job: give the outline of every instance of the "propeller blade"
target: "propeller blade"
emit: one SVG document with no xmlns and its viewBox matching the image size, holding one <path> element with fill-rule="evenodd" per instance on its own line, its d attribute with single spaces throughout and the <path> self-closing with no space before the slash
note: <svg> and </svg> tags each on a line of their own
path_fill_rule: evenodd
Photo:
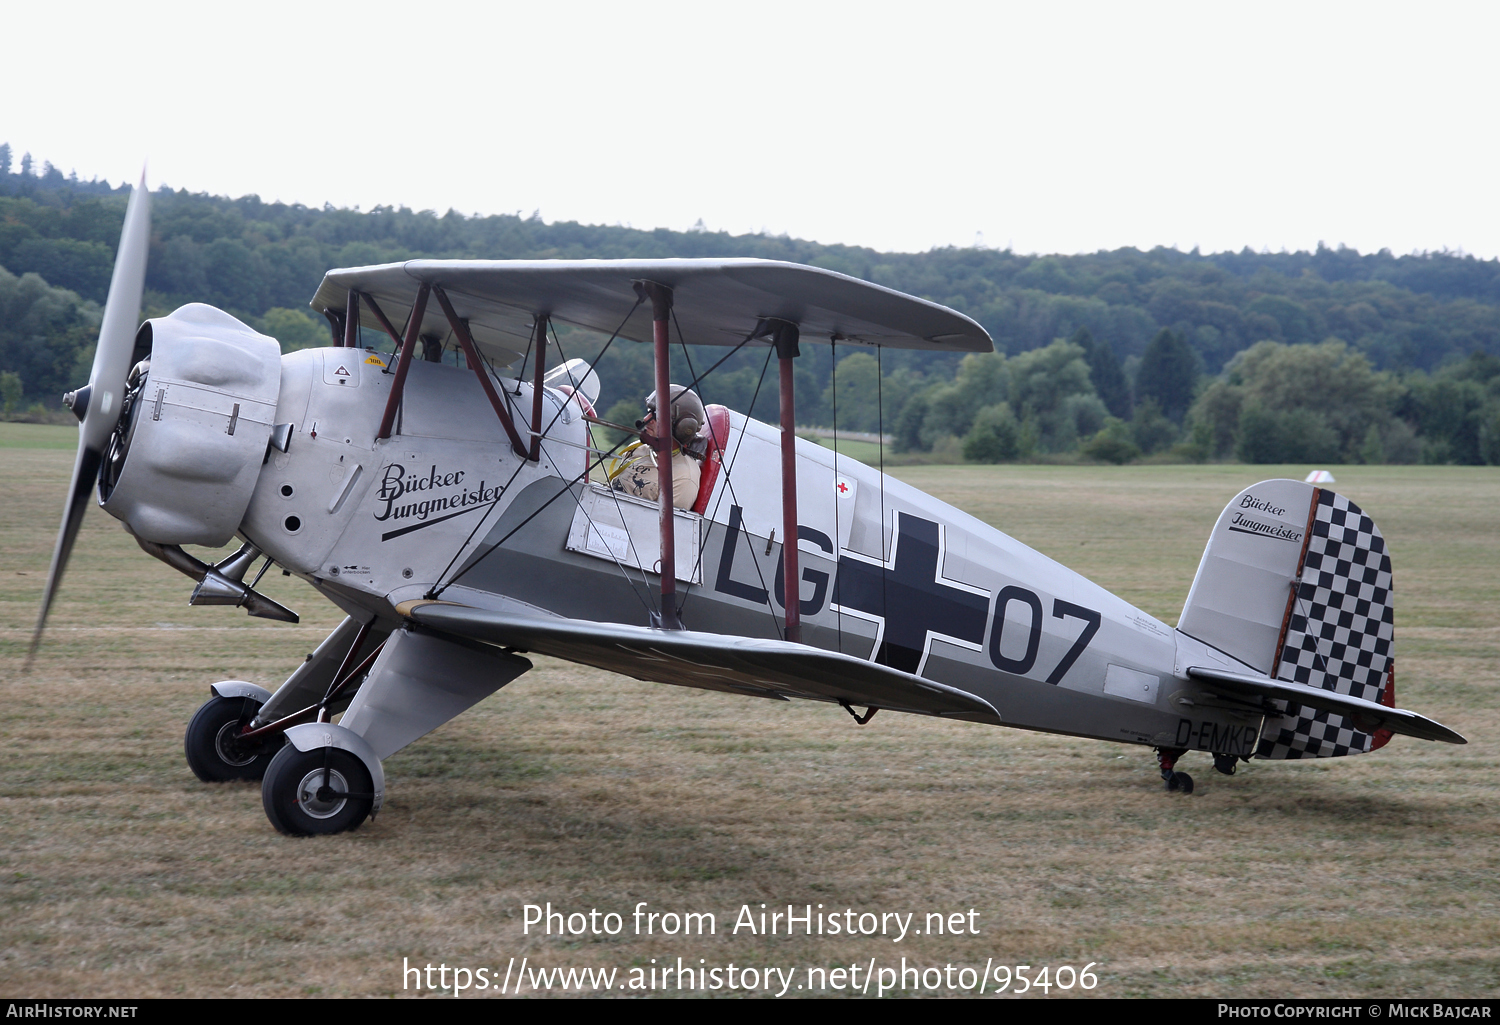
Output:
<svg viewBox="0 0 1500 1025">
<path fill-rule="evenodd" d="M 120 415 L 127 379 L 131 366 L 143 290 L 150 236 L 150 200 L 144 173 L 129 200 L 88 387 L 70 394 L 69 403 L 80 416 L 80 439 L 69 491 L 28 656 L 28 665 L 39 647 L 48 614 L 88 506 L 107 443 Z"/>
</svg>

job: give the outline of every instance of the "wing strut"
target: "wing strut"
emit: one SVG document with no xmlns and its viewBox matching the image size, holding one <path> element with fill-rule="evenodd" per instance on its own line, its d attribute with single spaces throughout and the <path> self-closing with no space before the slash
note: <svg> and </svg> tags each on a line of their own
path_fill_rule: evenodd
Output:
<svg viewBox="0 0 1500 1025">
<path fill-rule="evenodd" d="M 784 321 L 775 321 L 770 333 L 778 356 L 781 441 L 783 532 L 783 547 L 785 634 L 787 641 L 800 643 L 800 583 L 797 517 L 796 442 L 793 366 L 793 359 L 800 354 L 798 345 L 800 334 L 798 325 Z"/>
<path fill-rule="evenodd" d="M 650 299 L 652 304 L 655 383 L 658 411 L 665 409 L 668 429 L 655 431 L 657 473 L 659 497 L 660 559 L 659 574 L 661 585 L 660 627 L 670 630 L 683 630 L 676 594 L 675 549 L 675 521 L 673 503 L 672 449 L 674 442 L 671 413 L 672 403 L 669 362 L 669 326 L 673 300 L 672 288 L 650 281 L 639 281 L 635 286 L 638 294 Z"/>
<path fill-rule="evenodd" d="M 350 289 L 346 301 L 346 308 L 344 320 L 344 330 L 341 347 L 357 348 L 358 345 L 360 294 L 357 290 Z"/>
<path fill-rule="evenodd" d="M 539 463 L 542 428 L 544 381 L 546 368 L 547 332 L 549 317 L 545 314 L 538 314 L 536 318 L 535 333 L 536 356 L 534 377 L 532 419 L 531 428 L 532 436 L 528 459 Z"/>
<path fill-rule="evenodd" d="M 420 285 L 412 312 L 397 360 L 395 375 L 376 439 L 389 439 L 404 391 L 404 386 L 420 329 L 431 286 L 424 282 Z"/>
<path fill-rule="evenodd" d="M 359 293 L 363 301 L 370 309 L 386 332 L 393 340 L 398 348 L 403 344 L 402 336 L 393 326 L 373 296 L 365 293 Z M 389 373 L 389 367 L 385 372 Z"/>
<path fill-rule="evenodd" d="M 522 441 L 517 431 L 507 405 L 497 394 L 490 380 L 486 365 L 478 354 L 467 325 L 456 313 L 442 287 L 435 284 L 432 289 L 463 350 L 467 364 L 477 376 L 490 403 L 505 430 L 515 452 L 524 461 L 532 458 L 531 452 Z M 413 323 L 420 324 L 420 316 L 414 314 Z M 538 326 L 545 324 L 545 318 L 538 316 Z M 403 360 L 407 351 L 403 346 Z M 424 291 L 428 286 L 423 284 Z"/>
</svg>

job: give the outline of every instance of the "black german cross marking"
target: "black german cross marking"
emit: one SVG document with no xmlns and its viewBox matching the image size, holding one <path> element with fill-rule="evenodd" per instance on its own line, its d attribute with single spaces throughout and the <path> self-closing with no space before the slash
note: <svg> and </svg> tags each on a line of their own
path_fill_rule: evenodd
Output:
<svg viewBox="0 0 1500 1025">
<path fill-rule="evenodd" d="M 840 559 L 834 601 L 846 611 L 857 611 L 883 620 L 882 639 L 873 661 L 916 675 L 927 653 L 930 635 L 965 643 L 977 650 L 984 640 L 990 602 L 988 590 L 971 589 L 943 578 L 943 535 L 939 523 L 897 511 L 897 531 L 890 564 L 871 563 L 845 553 Z"/>
</svg>

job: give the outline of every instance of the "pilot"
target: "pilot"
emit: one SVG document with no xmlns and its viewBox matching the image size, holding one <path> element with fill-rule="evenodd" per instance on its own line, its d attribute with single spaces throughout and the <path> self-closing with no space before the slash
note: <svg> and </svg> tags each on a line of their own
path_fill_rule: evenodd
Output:
<svg viewBox="0 0 1500 1025">
<path fill-rule="evenodd" d="M 696 394 L 683 386 L 673 385 L 669 387 L 672 400 L 670 411 L 670 432 L 673 442 L 671 465 L 673 506 L 679 509 L 689 509 L 697 499 L 701 473 L 699 463 L 707 453 L 707 441 L 699 435 L 706 421 L 705 408 Z M 650 500 L 659 499 L 658 469 L 652 445 L 667 427 L 659 415 L 655 391 L 645 399 L 647 410 L 645 417 L 637 422 L 643 440 L 622 452 L 623 465 L 611 475 L 611 486 L 616 490 Z"/>
</svg>

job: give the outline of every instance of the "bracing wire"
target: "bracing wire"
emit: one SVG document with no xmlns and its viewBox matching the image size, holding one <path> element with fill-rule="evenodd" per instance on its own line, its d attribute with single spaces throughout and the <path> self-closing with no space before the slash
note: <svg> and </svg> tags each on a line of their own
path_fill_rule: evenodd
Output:
<svg viewBox="0 0 1500 1025">
<path fill-rule="evenodd" d="M 625 566 L 615 554 L 612 548 L 606 543 L 605 548 L 635 595 L 642 603 L 648 612 L 657 615 L 658 611 L 648 597 L 643 597 Z M 602 532 L 598 531 L 593 518 L 585 507 L 581 497 L 573 492 L 571 485 L 566 492 L 575 498 L 575 503 L 592 530 L 602 538 Z M 554 326 L 549 323 L 554 343 L 561 361 L 566 364 L 567 360 Z M 638 566 L 644 563 L 634 545 L 634 535 L 627 529 L 627 536 L 630 540 L 631 550 Z M 643 567 L 641 568 L 642 580 L 647 596 L 652 593 Z M 588 474 L 588 448 L 585 444 L 585 478 Z M 612 489 L 609 494 L 615 497 L 616 510 L 619 511 L 619 501 Z M 620 522 L 624 523 L 624 515 L 622 511 Z M 585 434 L 588 438 L 587 424 L 585 425 Z"/>
<path fill-rule="evenodd" d="M 515 387 L 514 394 L 519 396 L 522 384 L 525 379 L 526 368 L 530 357 L 532 348 L 535 342 L 535 333 L 534 329 L 528 339 L 527 347 L 523 355 L 523 360 L 522 365 L 515 380 Z M 639 299 L 636 305 L 639 306 Z"/>
<path fill-rule="evenodd" d="M 888 616 L 887 580 L 887 568 L 888 564 L 884 457 L 883 394 L 883 374 L 882 347 L 877 346 L 877 436 L 880 482 L 881 531 L 882 559 L 881 572 L 882 618 Z"/>
<path fill-rule="evenodd" d="M 442 572 L 438 576 L 439 581 L 451 569 L 459 557 L 468 546 L 479 529 L 487 519 L 489 514 L 505 494 L 527 463 L 523 458 L 519 463 L 504 487 L 498 491 L 489 508 L 485 510 L 463 543 L 456 551 Z M 645 299 L 638 297 L 635 303 L 627 313 L 600 351 L 588 367 L 592 373 L 598 364 L 631 317 L 640 306 Z M 476 559 L 459 571 L 452 579 L 440 585 L 436 585 L 428 593 L 428 598 L 437 598 L 446 588 L 452 584 L 477 563 L 480 559 Z M 542 433 L 545 435 L 551 428 L 561 414 L 564 406 L 558 408 Z M 624 443 L 623 439 L 610 449 L 610 455 Z M 585 479 L 593 467 L 586 463 L 584 474 Z M 508 410 L 510 406 L 508 398 L 506 404 Z M 503 393 L 509 389 L 502 389 Z M 529 352 L 530 344 L 527 346 Z M 493 546 L 490 551 L 494 550 Z"/>
<path fill-rule="evenodd" d="M 751 340 L 753 333 L 749 334 L 727 354 L 702 374 L 696 374 L 692 365 L 690 353 L 686 343 L 684 334 L 673 310 L 673 319 L 689 373 L 693 376 L 692 381 L 687 387 L 698 392 L 700 402 L 703 397 L 696 387 L 699 383 L 736 353 Z M 737 442 L 734 455 L 726 464 L 724 460 L 722 450 L 720 466 L 725 478 L 726 489 L 730 492 L 734 503 L 738 505 L 738 498 L 733 494 L 732 475 L 732 467 L 741 445 Z M 767 360 L 755 390 L 751 405 L 752 411 L 769 364 L 771 350 L 768 350 Z M 724 491 L 721 490 L 708 519 L 713 522 L 722 503 Z M 701 574 L 701 566 L 704 549 L 700 546 L 695 575 Z M 684 593 L 682 600 L 683 608 L 692 592 L 691 583 Z M 757 573 L 763 586 L 765 582 L 758 563 L 756 562 Z M 744 436 L 741 431 L 741 443 Z M 772 617 L 774 625 L 774 611 Z"/>
<path fill-rule="evenodd" d="M 839 441 L 837 403 L 837 369 L 836 336 L 830 336 L 832 413 L 834 437 L 833 441 L 834 511 L 834 551 L 835 570 L 833 592 L 836 620 L 836 634 L 838 642 L 838 652 L 843 653 L 842 630 L 842 604 L 839 593 L 839 577 L 837 571 L 839 559 L 839 520 L 840 516 L 839 503 L 840 498 L 838 465 L 839 451 Z"/>
<path fill-rule="evenodd" d="M 435 598 L 491 553 L 496 550 L 539 515 L 564 494 L 569 493 L 571 488 L 586 478 L 589 473 L 625 443 L 623 440 L 608 450 L 602 453 L 599 459 L 585 468 L 584 472 L 564 483 L 561 489 L 518 524 L 492 546 L 466 566 L 448 582 L 430 592 L 428 598 Z"/>
<path fill-rule="evenodd" d="M 672 321 L 677 331 L 679 341 L 687 367 L 689 375 L 692 375 L 692 381 L 686 388 L 696 393 L 700 403 L 705 407 L 705 417 L 707 413 L 707 404 L 704 400 L 701 390 L 697 387 L 702 378 L 694 373 L 691 356 L 674 307 L 671 311 Z M 701 572 L 704 550 L 701 537 L 692 577 L 701 577 Z M 690 578 L 679 601 L 679 615 L 692 593 L 693 582 Z M 736 346 L 732 351 L 723 358 L 726 359 L 736 353 L 741 346 Z M 721 472 L 723 469 L 723 460 L 721 452 L 720 459 Z M 705 423 L 709 430 L 711 435 L 712 430 L 711 426 Z M 715 367 L 724 362 L 721 359 Z M 706 371 L 704 376 L 714 368 L 710 368 L 710 371 Z M 710 438 L 710 442 L 714 441 Z"/>
<path fill-rule="evenodd" d="M 647 578 L 646 563 L 635 543 L 635 533 L 626 525 L 625 530 L 631 554 L 642 574 L 642 582 L 649 597 L 641 598 L 649 614 L 660 616 L 660 607 L 654 602 L 655 595 Z M 626 524 L 626 519 L 620 499 L 620 494 L 611 485 L 607 490 L 623 525 Z M 583 508 L 581 498 L 575 498 L 580 510 L 584 512 L 585 518 L 589 520 L 590 526 L 593 527 L 593 520 Z M 623 568 L 611 549 L 610 554 L 612 559 Z M 632 580 L 631 585 L 634 591 L 634 584 Z M 561 353 L 560 341 L 559 343 L 559 352 Z M 610 547 L 606 544 L 606 550 Z"/>
<path fill-rule="evenodd" d="M 785 639 L 784 622 L 778 623 L 775 611 L 775 603 L 772 588 L 768 585 L 758 559 L 754 558 L 754 552 L 752 547 L 752 563 L 756 570 L 758 580 L 767 594 L 767 610 L 779 639 Z M 732 503 L 739 504 L 739 500 L 733 484 L 732 467 L 743 444 L 743 430 L 740 443 L 736 445 L 734 456 L 724 468 L 726 489 L 730 494 Z M 752 410 L 768 369 L 771 357 L 776 350 L 769 349 L 762 373 L 752 397 Z M 734 544 L 739 545 L 738 536 Z M 715 516 L 718 508 L 716 504 Z"/>
<path fill-rule="evenodd" d="M 697 385 L 710 374 L 732 357 L 753 338 L 753 331 L 736 345 L 723 357 L 711 366 L 700 375 L 695 375 L 686 388 L 690 390 L 698 391 Z M 676 317 L 675 307 L 672 311 L 673 324 L 677 327 L 678 337 L 688 364 L 689 374 L 693 373 L 691 362 L 684 336 Z M 701 401 L 701 391 L 699 395 Z"/>
<path fill-rule="evenodd" d="M 720 490 L 714 508 L 708 517 L 711 522 L 715 521 L 726 491 L 730 494 L 732 504 L 740 504 L 733 485 L 732 470 L 743 442 L 744 434 L 743 429 L 727 462 L 721 458 L 721 467 L 725 480 L 725 488 Z M 752 560 L 761 586 L 767 595 L 767 606 L 773 627 L 779 639 L 784 639 L 785 635 L 782 625 L 777 619 L 771 589 L 767 584 L 758 559 L 754 558 L 754 553 L 752 548 Z M 749 409 L 753 409 L 764 381 L 774 349 L 768 349 L 766 360 L 754 391 Z M 682 604 L 684 608 L 691 591 L 684 594 Z M 737 536 L 732 542 L 737 546 L 741 540 Z M 701 566 L 702 547 L 699 556 Z"/>
</svg>

